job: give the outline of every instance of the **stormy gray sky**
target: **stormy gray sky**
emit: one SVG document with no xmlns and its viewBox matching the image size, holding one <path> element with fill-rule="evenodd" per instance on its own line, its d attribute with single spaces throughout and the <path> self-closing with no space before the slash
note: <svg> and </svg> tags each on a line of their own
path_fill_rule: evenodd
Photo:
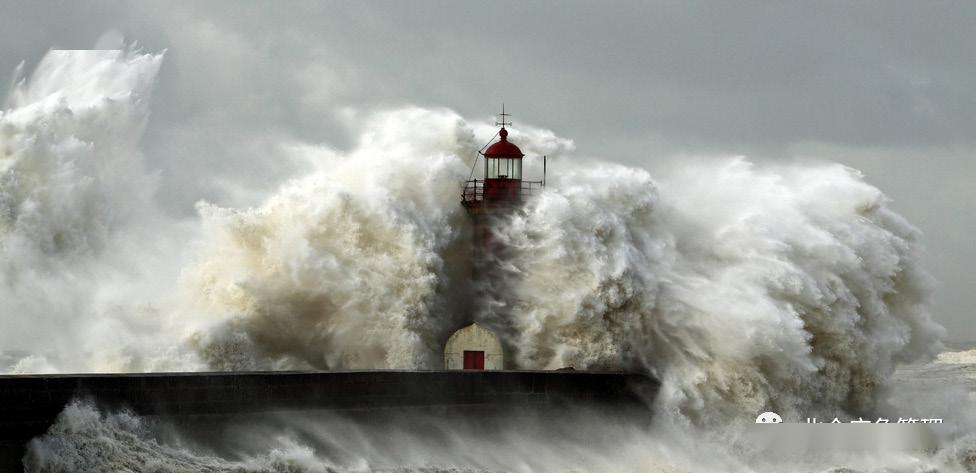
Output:
<svg viewBox="0 0 976 473">
<path fill-rule="evenodd" d="M 976 339 L 971 271 L 976 264 L 976 163 L 976 2 L 955 2 L 593 2 L 72 2 L 0 1 L 0 73 L 10 75 L 22 60 L 29 71 L 49 48 L 89 49 L 101 38 L 136 41 L 147 51 L 167 50 L 143 144 L 151 167 L 161 173 L 163 205 L 174 215 L 191 214 L 198 199 L 253 201 L 297 172 L 297 164 L 256 158 L 275 153 L 275 144 L 290 139 L 348 145 L 352 137 L 346 114 L 405 105 L 452 108 L 466 117 L 489 119 L 503 100 L 518 121 L 550 129 L 575 141 L 578 153 L 656 170 L 692 155 L 744 154 L 757 161 L 832 160 L 857 168 L 894 200 L 892 206 L 924 231 L 928 267 L 940 282 L 933 311 L 955 339 Z"/>
</svg>

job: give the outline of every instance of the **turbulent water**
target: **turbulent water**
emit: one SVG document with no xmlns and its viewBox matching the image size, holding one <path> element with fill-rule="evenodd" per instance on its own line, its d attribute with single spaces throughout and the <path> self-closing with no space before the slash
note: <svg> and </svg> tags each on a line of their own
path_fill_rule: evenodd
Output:
<svg viewBox="0 0 976 473">
<path fill-rule="evenodd" d="M 487 441 L 470 428 L 447 435 L 460 444 L 442 450 L 423 443 L 423 433 L 398 432 L 399 451 L 420 453 L 398 457 L 365 440 L 355 445 L 338 441 L 328 426 L 306 427 L 312 442 L 297 442 L 287 434 L 300 421 L 284 422 L 269 441 L 229 461 L 187 448 L 135 417 L 78 404 L 66 410 L 53 430 L 30 447 L 37 469 L 355 471 L 411 465 L 513 471 L 627 471 L 676 465 L 679 471 L 751 471 L 728 439 L 729 429 L 769 409 L 790 418 L 873 415 L 910 409 L 925 396 L 897 395 L 896 365 L 928 361 L 941 351 L 942 330 L 926 313 L 932 282 L 919 263 L 919 232 L 887 206 L 885 195 L 854 170 L 837 164 L 757 165 L 742 157 L 695 160 L 666 175 L 574 156 L 572 142 L 545 130 L 522 126 L 510 135 L 529 156 L 547 154 L 554 161 L 546 190 L 500 226 L 497 237 L 513 252 L 497 277 L 515 292 L 508 300 L 480 300 L 478 312 L 465 311 L 482 292 L 470 283 L 470 223 L 458 202 L 459 182 L 468 177 L 475 151 L 493 132 L 487 124 L 467 121 L 450 110 L 409 108 L 377 112 L 362 123 L 358 141 L 346 151 L 319 144 L 288 144 L 287 149 L 308 168 L 254 208 L 227 208 L 200 201 L 195 219 L 177 219 L 159 210 L 156 175 L 139 148 L 152 90 L 164 55 L 129 51 L 50 52 L 30 76 L 15 83 L 0 119 L 0 313 L 5 326 L 0 339 L 11 373 L 45 372 L 316 368 L 438 368 L 443 340 L 470 316 L 502 335 L 514 368 L 641 369 L 664 381 L 653 428 L 614 426 L 590 419 L 583 439 L 568 426 L 528 443 L 520 432 L 500 429 L 490 441 L 504 456 L 455 455 L 466 442 Z M 969 421 L 962 418 L 943 434 L 942 458 L 890 459 L 891 465 L 956 465 L 974 450 Z M 321 456 L 323 444 L 350 451 L 340 463 Z M 541 174 L 534 160 L 527 160 L 525 175 Z M 715 452 L 706 459 L 694 453 L 703 444 Z"/>
<path fill-rule="evenodd" d="M 956 398 L 951 406 L 938 406 L 935 400 L 940 390 L 963 388 L 969 383 L 968 395 L 976 398 L 976 357 L 971 350 L 942 353 L 936 362 L 905 367 L 895 374 L 894 387 L 908 396 L 921 395 L 916 401 L 933 400 L 928 404 L 905 402 L 901 411 L 903 415 L 942 417 L 948 430 L 937 432 L 943 445 L 934 451 L 832 452 L 799 459 L 769 454 L 754 445 L 742 445 L 740 441 L 677 428 L 668 422 L 649 422 L 583 411 L 543 417 L 528 411 L 500 417 L 451 419 L 413 414 L 375 423 L 328 414 L 313 416 L 285 412 L 225 427 L 219 432 L 219 448 L 192 432 L 184 432 L 168 424 L 165 419 L 141 418 L 125 412 L 104 412 L 90 404 L 80 403 L 68 406 L 48 433 L 32 441 L 24 460 L 29 470 L 36 471 L 380 472 L 457 473 L 522 472 L 808 472 L 976 472 L 976 435 L 971 434 L 976 412 L 966 412 L 965 402 Z M 967 426 L 970 430 L 951 432 Z"/>
</svg>

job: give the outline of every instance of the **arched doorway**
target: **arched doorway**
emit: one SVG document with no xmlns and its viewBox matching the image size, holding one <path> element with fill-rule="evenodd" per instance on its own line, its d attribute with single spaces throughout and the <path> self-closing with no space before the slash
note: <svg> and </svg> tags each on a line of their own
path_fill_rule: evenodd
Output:
<svg viewBox="0 0 976 473">
<path fill-rule="evenodd" d="M 502 346 L 496 335 L 489 330 L 477 324 L 472 324 L 455 332 L 447 341 L 444 351 L 444 361 L 446 369 L 493 370 L 500 370 L 503 366 L 503 355 Z"/>
</svg>

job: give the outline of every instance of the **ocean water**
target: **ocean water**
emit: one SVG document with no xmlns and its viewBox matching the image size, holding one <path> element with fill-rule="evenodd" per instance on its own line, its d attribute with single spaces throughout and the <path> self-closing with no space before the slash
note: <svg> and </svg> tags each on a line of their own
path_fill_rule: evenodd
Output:
<svg viewBox="0 0 976 473">
<path fill-rule="evenodd" d="M 663 382 L 652 420 L 607 418 L 581 411 L 545 421 L 517 416 L 478 424 L 419 417 L 380 427 L 338 417 L 306 418 L 282 413 L 208 439 L 157 420 L 80 404 L 67 408 L 50 432 L 31 443 L 28 464 L 33 471 L 710 471 L 827 471 L 837 466 L 860 471 L 973 471 L 972 346 L 943 349 L 944 330 L 927 312 L 935 284 L 920 263 L 924 235 L 889 207 L 887 197 L 857 170 L 835 163 L 757 164 L 742 156 L 701 157 L 664 174 L 574 155 L 572 141 L 544 129 L 521 125 L 509 135 L 530 156 L 550 156 L 548 188 L 498 225 L 496 240 L 511 250 L 493 282 L 509 291 L 486 290 L 470 281 L 471 223 L 458 201 L 459 183 L 468 177 L 476 151 L 495 127 L 442 108 L 413 107 L 367 112 L 354 125 L 359 138 L 347 150 L 320 143 L 281 142 L 277 158 L 308 164 L 302 171 L 252 207 L 199 202 L 192 216 L 178 217 L 161 210 L 160 172 L 145 156 L 140 139 L 149 119 L 153 91 L 165 54 L 128 49 L 115 51 L 51 51 L 30 74 L 15 82 L 0 118 L 0 350 L 5 371 L 16 373 L 186 371 L 261 369 L 437 368 L 443 341 L 460 325 L 473 319 L 502 337 L 511 366 L 524 369 L 614 369 L 650 373 Z M 759 412 L 775 411 L 788 420 L 866 415 L 943 418 L 931 430 L 936 448 L 921 452 L 853 454 L 825 451 L 794 459 L 768 457 L 742 433 Z M 541 175 L 541 163 L 528 159 L 524 175 Z"/>
<path fill-rule="evenodd" d="M 904 391 L 918 390 L 923 393 L 928 390 L 951 389 L 962 389 L 968 393 L 970 399 L 976 400 L 976 343 L 962 342 L 948 343 L 948 350 L 939 354 L 935 361 L 928 363 L 920 363 L 901 366 L 894 374 L 894 382 L 897 390 Z"/>
</svg>

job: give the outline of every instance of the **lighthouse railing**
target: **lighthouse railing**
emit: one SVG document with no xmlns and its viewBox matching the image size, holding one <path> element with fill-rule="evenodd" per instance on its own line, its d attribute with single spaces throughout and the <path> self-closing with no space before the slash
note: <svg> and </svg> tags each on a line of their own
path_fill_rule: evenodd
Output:
<svg viewBox="0 0 976 473">
<path fill-rule="evenodd" d="M 461 196 L 462 203 L 470 203 L 484 201 L 486 196 L 486 191 L 485 180 L 474 179 L 465 181 Z M 515 187 L 504 186 L 507 196 L 511 189 L 516 191 L 514 197 L 521 199 L 525 199 L 538 194 L 544 187 L 544 181 L 535 181 L 519 180 Z M 493 200 L 492 195 L 488 195 L 489 200 Z M 491 193 L 489 188 L 489 194 Z"/>
</svg>

